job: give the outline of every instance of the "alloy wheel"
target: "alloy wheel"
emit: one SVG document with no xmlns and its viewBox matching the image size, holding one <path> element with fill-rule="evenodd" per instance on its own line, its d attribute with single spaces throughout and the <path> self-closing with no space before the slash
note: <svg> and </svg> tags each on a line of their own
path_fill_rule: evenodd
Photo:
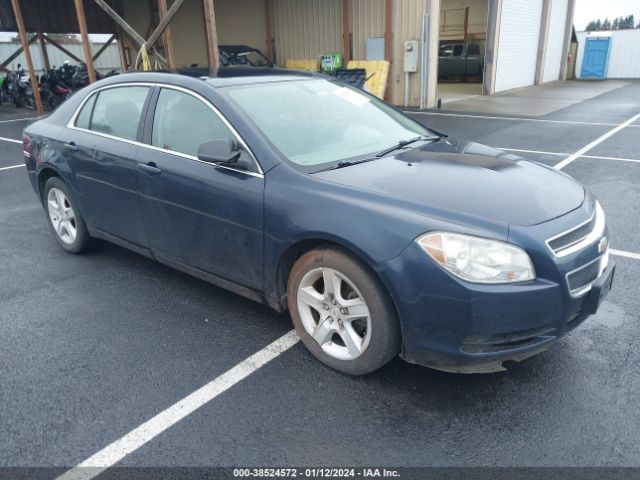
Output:
<svg viewBox="0 0 640 480">
<path fill-rule="evenodd" d="M 47 208 L 52 225 L 57 235 L 65 244 L 72 245 L 75 241 L 77 237 L 77 226 L 75 213 L 71 205 L 69 200 L 63 191 L 54 187 L 49 190 L 47 198 Z"/>
<path fill-rule="evenodd" d="M 364 299 L 353 282 L 343 274 L 334 269 L 322 267 L 313 269 L 306 273 L 301 280 L 297 292 L 297 305 L 301 321 L 306 331 L 320 346 L 325 353 L 340 360 L 352 360 L 360 356 L 367 349 L 371 336 L 371 323 L 370 312 Z"/>
</svg>

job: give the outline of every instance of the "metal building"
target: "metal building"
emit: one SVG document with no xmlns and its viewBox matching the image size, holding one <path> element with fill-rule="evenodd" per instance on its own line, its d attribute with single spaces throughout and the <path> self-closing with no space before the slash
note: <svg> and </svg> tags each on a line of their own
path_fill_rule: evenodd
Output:
<svg viewBox="0 0 640 480">
<path fill-rule="evenodd" d="M 116 33 L 124 64 L 130 69 L 139 58 L 142 44 L 168 67 L 207 66 L 217 62 L 217 44 L 245 44 L 259 49 L 281 66 L 289 59 L 313 60 L 326 53 L 341 52 L 347 60 L 388 60 L 390 66 L 386 97 L 392 103 L 414 107 L 434 107 L 447 92 L 491 95 L 502 91 L 566 78 L 566 66 L 575 0 L 0 0 L 0 31 L 16 31 L 15 4 L 21 5 L 26 32 L 82 32 L 81 17 L 86 19 L 86 33 Z M 457 62 L 464 49 L 460 45 L 472 45 L 466 52 L 478 52 L 482 64 L 458 78 L 439 78 L 439 65 L 447 55 Z M 465 70 L 470 64 L 466 56 Z"/>
</svg>

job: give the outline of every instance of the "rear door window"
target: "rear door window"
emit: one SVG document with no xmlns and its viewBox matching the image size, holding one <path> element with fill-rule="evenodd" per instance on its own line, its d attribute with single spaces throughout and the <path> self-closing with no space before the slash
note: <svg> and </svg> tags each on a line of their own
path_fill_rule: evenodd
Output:
<svg viewBox="0 0 640 480">
<path fill-rule="evenodd" d="M 480 49 L 478 45 L 476 44 L 470 44 L 468 47 L 468 54 L 471 55 L 479 55 L 480 53 Z"/>
<path fill-rule="evenodd" d="M 150 88 L 145 86 L 127 86 L 112 88 L 99 92 L 93 109 L 89 129 L 95 131 L 131 140 L 136 140 L 141 113 Z"/>
<path fill-rule="evenodd" d="M 461 45 L 456 45 L 453 50 L 453 56 L 461 56 L 463 51 L 463 46 Z"/>
</svg>

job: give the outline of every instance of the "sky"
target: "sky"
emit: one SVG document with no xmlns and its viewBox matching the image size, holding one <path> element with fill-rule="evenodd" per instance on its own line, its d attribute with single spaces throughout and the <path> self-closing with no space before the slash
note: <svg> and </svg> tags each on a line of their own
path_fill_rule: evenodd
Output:
<svg viewBox="0 0 640 480">
<path fill-rule="evenodd" d="M 590 21 L 599 18 L 603 20 L 607 17 L 612 21 L 616 17 L 634 14 L 636 25 L 640 20 L 640 0 L 576 0 L 574 20 L 576 31 L 582 31 Z"/>
</svg>

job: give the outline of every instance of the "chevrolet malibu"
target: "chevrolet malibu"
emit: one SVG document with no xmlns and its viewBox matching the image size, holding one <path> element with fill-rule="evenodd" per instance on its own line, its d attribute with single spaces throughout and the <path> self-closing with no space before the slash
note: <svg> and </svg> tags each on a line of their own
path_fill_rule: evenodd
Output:
<svg viewBox="0 0 640 480">
<path fill-rule="evenodd" d="M 313 355 L 332 368 L 355 376 L 373 372 L 399 354 L 407 361 L 450 372 L 478 373 L 504 370 L 505 361 L 519 361 L 545 350 L 595 312 L 611 287 L 615 266 L 609 259 L 605 214 L 596 199 L 572 178 L 549 167 L 492 148 L 435 132 L 371 95 L 321 76 L 273 71 L 263 74 L 195 78 L 173 73 L 137 73 L 108 78 L 83 89 L 49 116 L 28 126 L 23 137 L 27 172 L 58 244 L 69 253 L 82 253 L 100 240 L 109 241 L 284 312 L 288 310 L 298 334 Z"/>
</svg>

